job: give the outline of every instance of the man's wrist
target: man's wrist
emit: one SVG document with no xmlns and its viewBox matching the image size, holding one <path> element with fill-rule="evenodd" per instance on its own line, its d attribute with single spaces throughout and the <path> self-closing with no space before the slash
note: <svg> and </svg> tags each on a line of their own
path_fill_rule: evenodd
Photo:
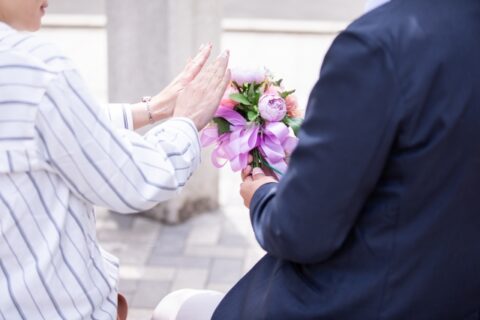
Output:
<svg viewBox="0 0 480 320">
<path fill-rule="evenodd" d="M 274 194 L 276 191 L 276 187 L 278 184 L 278 182 L 273 182 L 273 181 L 264 184 L 257 189 L 254 193 L 251 200 L 249 207 L 252 213 L 254 211 L 255 207 L 261 200 L 269 195 Z"/>
</svg>

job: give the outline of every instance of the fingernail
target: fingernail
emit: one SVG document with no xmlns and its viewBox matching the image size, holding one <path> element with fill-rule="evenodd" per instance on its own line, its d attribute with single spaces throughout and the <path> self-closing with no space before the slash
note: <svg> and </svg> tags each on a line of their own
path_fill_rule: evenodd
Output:
<svg viewBox="0 0 480 320">
<path fill-rule="evenodd" d="M 252 174 L 253 176 L 258 175 L 263 175 L 264 173 L 262 169 L 257 167 L 253 169 Z"/>
<path fill-rule="evenodd" d="M 223 51 L 219 56 L 219 58 L 225 58 L 229 56 L 229 51 L 227 50 Z"/>
</svg>

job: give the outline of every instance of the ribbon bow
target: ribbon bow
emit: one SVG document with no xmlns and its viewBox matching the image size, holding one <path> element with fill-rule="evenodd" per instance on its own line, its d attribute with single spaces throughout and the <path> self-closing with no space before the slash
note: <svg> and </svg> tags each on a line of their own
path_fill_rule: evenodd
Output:
<svg viewBox="0 0 480 320">
<path fill-rule="evenodd" d="M 222 106 L 217 111 L 216 116 L 224 119 L 230 123 L 230 132 L 219 135 L 217 126 L 212 126 L 207 128 L 202 132 L 201 139 L 202 146 L 206 147 L 216 143 L 216 146 L 212 154 L 212 162 L 216 168 L 221 168 L 229 161 L 233 171 L 239 171 L 248 166 L 248 157 L 251 151 L 257 148 L 260 152 L 268 164 L 278 175 L 282 175 L 286 170 L 287 166 L 286 159 L 287 155 L 292 153 L 298 142 L 298 139 L 290 135 L 290 130 L 283 122 L 275 122 L 267 123 L 262 126 L 255 123 L 248 123 L 241 114 L 230 108 Z"/>
</svg>

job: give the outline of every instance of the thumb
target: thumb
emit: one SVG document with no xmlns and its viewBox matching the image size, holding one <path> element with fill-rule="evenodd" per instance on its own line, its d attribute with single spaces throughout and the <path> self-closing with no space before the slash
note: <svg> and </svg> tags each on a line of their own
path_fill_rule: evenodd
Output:
<svg viewBox="0 0 480 320">
<path fill-rule="evenodd" d="M 252 172 L 252 176 L 254 181 L 257 180 L 261 179 L 265 177 L 265 174 L 261 168 L 257 167 L 255 168 L 254 168 Z"/>
</svg>

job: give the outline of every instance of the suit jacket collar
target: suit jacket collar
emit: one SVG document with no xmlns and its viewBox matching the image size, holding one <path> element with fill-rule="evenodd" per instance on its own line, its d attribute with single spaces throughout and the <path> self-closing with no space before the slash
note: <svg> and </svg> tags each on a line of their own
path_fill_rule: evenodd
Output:
<svg viewBox="0 0 480 320">
<path fill-rule="evenodd" d="M 370 11 L 390 1 L 391 0 L 367 0 L 365 6 L 365 13 Z"/>
</svg>

